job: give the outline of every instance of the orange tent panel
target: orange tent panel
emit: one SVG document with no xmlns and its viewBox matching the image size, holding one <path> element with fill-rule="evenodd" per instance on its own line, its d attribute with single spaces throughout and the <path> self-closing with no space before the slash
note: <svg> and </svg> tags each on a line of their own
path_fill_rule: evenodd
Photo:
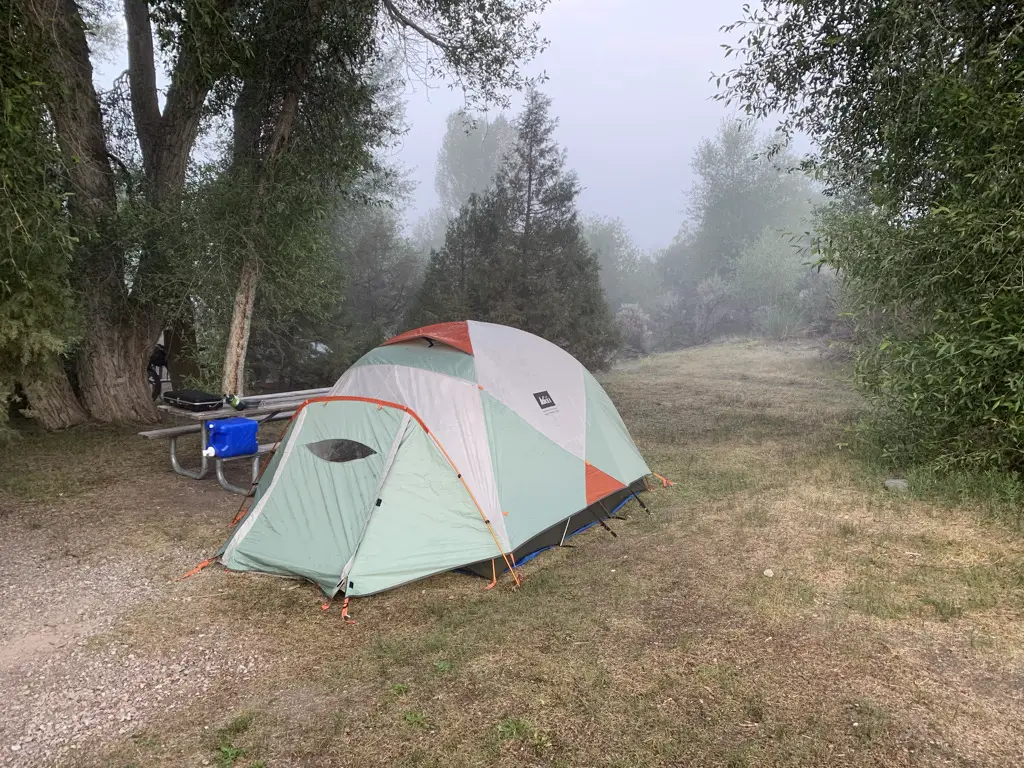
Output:
<svg viewBox="0 0 1024 768">
<path fill-rule="evenodd" d="M 386 341 L 385 345 L 408 341 L 419 338 L 424 338 L 443 343 L 473 356 L 473 350 L 470 338 L 468 325 L 466 321 L 441 323 L 423 327 L 405 332 Z"/>
<path fill-rule="evenodd" d="M 588 506 L 613 493 L 626 487 L 623 483 L 615 479 L 591 464 L 587 462 L 585 479 L 586 485 L 586 498 Z"/>
</svg>

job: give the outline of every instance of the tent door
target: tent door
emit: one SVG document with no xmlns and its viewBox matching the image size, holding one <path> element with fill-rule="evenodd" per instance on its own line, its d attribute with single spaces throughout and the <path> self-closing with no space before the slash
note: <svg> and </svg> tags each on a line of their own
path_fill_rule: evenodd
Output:
<svg viewBox="0 0 1024 768">
<path fill-rule="evenodd" d="M 405 413 L 391 446 L 389 453 L 378 477 L 373 506 L 365 517 L 365 523 L 359 538 L 360 543 L 376 510 L 382 503 L 381 492 L 393 465 L 401 444 L 405 437 L 411 422 L 410 414 Z M 347 579 L 359 550 L 358 543 L 342 569 L 338 584 L 338 589 L 343 592 L 347 586 Z"/>
</svg>

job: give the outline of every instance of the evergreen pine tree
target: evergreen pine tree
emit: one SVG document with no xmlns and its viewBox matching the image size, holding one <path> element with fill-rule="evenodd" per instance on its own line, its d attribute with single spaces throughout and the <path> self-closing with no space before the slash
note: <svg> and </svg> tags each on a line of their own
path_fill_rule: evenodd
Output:
<svg viewBox="0 0 1024 768">
<path fill-rule="evenodd" d="M 448 226 L 444 247 L 432 253 L 423 285 L 412 310 L 411 324 L 420 325 L 468 318 L 506 324 L 538 335 L 568 350 L 590 369 L 603 366 L 617 346 L 617 334 L 600 284 L 598 262 L 585 243 L 576 207 L 580 187 L 576 174 L 566 168 L 565 152 L 553 139 L 557 121 L 549 115 L 551 99 L 532 89 L 523 112 L 516 121 L 517 141 L 495 178 L 494 186 L 481 196 L 473 195 Z"/>
</svg>

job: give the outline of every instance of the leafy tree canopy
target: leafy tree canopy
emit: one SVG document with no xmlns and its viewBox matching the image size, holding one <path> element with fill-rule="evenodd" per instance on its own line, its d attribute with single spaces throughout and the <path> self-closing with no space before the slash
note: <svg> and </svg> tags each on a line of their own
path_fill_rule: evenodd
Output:
<svg viewBox="0 0 1024 768">
<path fill-rule="evenodd" d="M 736 68 L 722 78 L 722 98 L 740 103 L 755 118 L 783 113 L 785 132 L 803 131 L 816 143 L 819 153 L 808 162 L 828 184 L 836 202 L 823 221 L 821 249 L 826 262 L 840 269 L 856 300 L 861 336 L 857 379 L 874 406 L 871 432 L 892 460 L 1020 469 L 1024 434 L 1024 375 L 1020 368 L 1024 287 L 1021 239 L 1024 228 L 1024 178 L 1017 171 L 1024 148 L 1024 106 L 1019 95 L 1024 73 L 1024 9 L 1012 2 L 863 0 L 781 2 L 773 0 L 751 8 L 730 30 L 738 35 Z"/>
<path fill-rule="evenodd" d="M 503 160 L 515 142 L 515 130 L 502 114 L 491 120 L 486 117 L 475 117 L 462 109 L 448 115 L 445 135 L 438 155 L 435 179 L 435 188 L 439 198 L 442 211 L 449 217 L 455 216 L 471 195 L 483 193 L 492 183 Z"/>
<path fill-rule="evenodd" d="M 815 192 L 807 178 L 796 169 L 797 160 L 778 148 L 778 137 L 761 135 L 753 122 L 730 120 L 722 123 L 715 137 L 702 140 L 694 154 L 691 166 L 696 179 L 689 195 L 688 218 L 675 244 L 666 252 L 663 264 L 673 282 L 693 284 L 714 273 L 730 279 L 742 253 L 760 239 L 765 231 L 797 233 L 805 230 Z"/>
<path fill-rule="evenodd" d="M 44 90 L 43 118 L 32 100 L 15 99 L 5 103 L 22 129 L 36 118 L 35 132 L 56 141 L 66 173 L 68 231 L 78 237 L 70 270 L 82 335 L 74 358 L 77 393 L 92 417 L 107 421 L 156 419 L 145 378 L 145 362 L 156 338 L 168 323 L 189 326 L 229 295 L 214 280 L 200 291 L 197 282 L 237 269 L 235 305 L 225 370 L 239 382 L 258 285 L 274 275 L 311 267 L 296 260 L 305 252 L 323 254 L 323 248 L 300 249 L 322 239 L 333 198 L 370 166 L 367 152 L 388 130 L 376 106 L 374 74 L 389 51 L 402 50 L 407 72 L 444 77 L 465 91 L 470 105 L 507 104 L 510 92 L 527 84 L 520 66 L 544 47 L 535 18 L 549 0 L 124 0 L 123 7 L 128 71 L 107 93 L 95 90 L 92 65 L 116 37 L 111 0 L 28 0 L 17 4 L 22 17 L 0 29 L 5 54 L 26 29 L 41 81 L 61 84 Z M 205 165 L 196 149 L 201 141 L 218 156 L 216 164 Z M 323 155 L 309 154 L 309 146 L 324 138 Z M 233 215 L 219 223 L 209 214 L 214 208 Z M 167 89 L 157 89 L 159 69 L 166 73 Z M 213 220 L 213 228 L 200 231 L 195 225 Z M 239 259 L 241 247 L 248 247 L 251 258 Z M 73 395 L 66 377 L 61 392 Z M 275 287 L 268 284 L 264 304 Z"/>
<path fill-rule="evenodd" d="M 638 302 L 644 293 L 642 269 L 644 258 L 630 236 L 623 221 L 618 218 L 599 216 L 590 216 L 583 222 L 584 236 L 588 246 L 597 259 L 600 269 L 601 281 L 609 306 L 617 312 L 621 304 Z"/>
</svg>

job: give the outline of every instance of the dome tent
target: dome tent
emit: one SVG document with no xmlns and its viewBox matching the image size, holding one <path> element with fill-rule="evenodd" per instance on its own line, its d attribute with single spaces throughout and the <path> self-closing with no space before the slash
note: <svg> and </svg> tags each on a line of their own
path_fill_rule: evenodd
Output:
<svg viewBox="0 0 1024 768">
<path fill-rule="evenodd" d="M 226 568 L 304 578 L 316 583 L 326 595 L 364 596 L 448 570 L 468 569 L 489 577 L 608 515 L 642 488 L 649 470 L 612 403 L 596 379 L 570 354 L 537 336 L 501 325 L 468 321 L 429 326 L 398 335 L 363 356 L 340 378 L 328 396 L 307 401 L 296 412 L 258 484 L 251 505 L 216 557 Z"/>
</svg>

